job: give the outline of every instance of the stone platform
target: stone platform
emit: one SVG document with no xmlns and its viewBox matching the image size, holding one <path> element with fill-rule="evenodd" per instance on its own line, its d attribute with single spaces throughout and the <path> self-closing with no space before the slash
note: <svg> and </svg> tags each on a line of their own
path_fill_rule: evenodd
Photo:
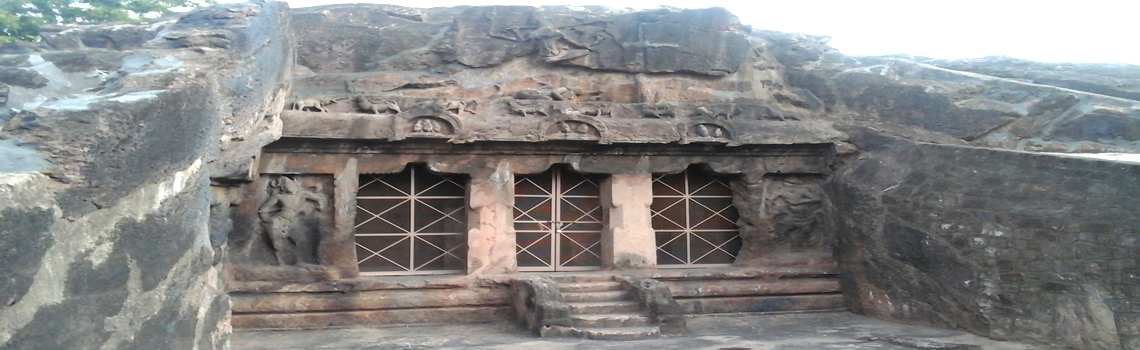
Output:
<svg viewBox="0 0 1140 350">
<path fill-rule="evenodd" d="M 538 338 L 510 323 L 502 322 L 481 324 L 398 326 L 306 331 L 250 331 L 234 332 L 230 348 L 237 350 L 350 349 L 537 349 L 552 350 L 575 349 L 607 349 L 762 350 L 873 349 L 886 350 L 945 349 L 1022 350 L 1051 348 L 1044 346 L 991 340 L 958 331 L 896 324 L 842 312 L 769 315 L 743 314 L 688 316 L 690 334 L 635 341 L 603 341 L 568 338 Z"/>
<path fill-rule="evenodd" d="M 636 278 L 657 280 L 666 285 L 684 314 L 715 314 L 737 312 L 774 312 L 844 310 L 835 264 L 830 263 L 780 267 L 732 267 L 697 269 L 675 269 L 557 273 L 524 273 L 474 276 L 466 275 L 365 277 L 318 282 L 235 282 L 230 286 L 233 303 L 233 325 L 235 329 L 309 329 L 400 324 L 451 324 L 510 320 L 513 316 L 510 306 L 512 296 L 508 286 L 516 279 L 532 277 L 556 277 L 560 279 Z"/>
</svg>

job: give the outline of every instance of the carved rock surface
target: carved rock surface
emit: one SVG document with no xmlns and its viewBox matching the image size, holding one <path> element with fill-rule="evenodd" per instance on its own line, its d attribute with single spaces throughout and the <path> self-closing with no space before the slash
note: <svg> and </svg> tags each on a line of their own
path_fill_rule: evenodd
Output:
<svg viewBox="0 0 1140 350">
<path fill-rule="evenodd" d="M 694 10 L 663 10 L 623 13 L 597 7 L 589 7 L 584 11 L 561 7 L 500 6 L 470 7 L 459 12 L 455 9 L 412 9 L 387 5 L 332 5 L 298 10 L 297 14 L 300 63 L 316 72 L 343 72 L 373 70 L 424 70 L 445 71 L 496 66 L 521 57 L 534 56 L 547 62 L 601 70 L 640 73 L 684 72 L 705 75 L 722 76 L 736 72 L 749 55 L 751 46 L 747 31 L 732 14 L 721 8 Z M 419 13 L 415 18 L 400 14 L 409 11 Z"/>
<path fill-rule="evenodd" d="M 716 76 L 723 76 L 735 72 L 748 56 L 751 45 L 743 28 L 735 16 L 722 8 L 711 8 L 696 10 L 658 10 L 585 19 L 571 15 L 551 16 L 552 26 L 536 29 L 535 38 L 542 41 L 541 49 L 546 61 L 595 69 L 634 72 L 685 72 Z"/>
</svg>

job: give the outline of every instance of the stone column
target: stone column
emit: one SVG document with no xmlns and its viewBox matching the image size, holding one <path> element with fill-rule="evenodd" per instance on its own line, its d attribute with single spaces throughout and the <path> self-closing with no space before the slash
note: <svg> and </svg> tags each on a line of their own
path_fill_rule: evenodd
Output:
<svg viewBox="0 0 1140 350">
<path fill-rule="evenodd" d="M 607 209 L 604 229 L 602 233 L 602 257 L 604 267 L 615 269 L 631 269 L 657 266 L 655 234 L 651 224 L 652 182 L 652 174 L 614 174 L 602 184 L 602 205 Z"/>
<path fill-rule="evenodd" d="M 514 177 L 508 162 L 503 161 L 496 168 L 472 173 L 468 189 L 467 273 L 472 275 L 512 273 L 517 272 L 515 232 L 513 226 L 513 215 Z"/>
</svg>

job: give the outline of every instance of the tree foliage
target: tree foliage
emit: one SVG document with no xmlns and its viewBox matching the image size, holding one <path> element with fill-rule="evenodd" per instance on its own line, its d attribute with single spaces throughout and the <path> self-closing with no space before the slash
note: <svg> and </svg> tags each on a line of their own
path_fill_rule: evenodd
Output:
<svg viewBox="0 0 1140 350">
<path fill-rule="evenodd" d="M 20 40 L 31 41 L 38 40 L 39 26 L 47 24 L 59 24 L 136 21 L 158 17 L 178 11 L 215 3 L 215 0 L 47 0 L 0 0 L 0 42 Z"/>
</svg>

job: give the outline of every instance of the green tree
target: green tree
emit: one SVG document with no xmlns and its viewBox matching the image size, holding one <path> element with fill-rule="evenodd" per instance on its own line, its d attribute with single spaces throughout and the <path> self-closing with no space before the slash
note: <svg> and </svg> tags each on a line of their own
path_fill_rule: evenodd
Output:
<svg viewBox="0 0 1140 350">
<path fill-rule="evenodd" d="M 34 41 L 39 39 L 38 33 L 41 25 L 50 24 L 58 24 L 137 21 L 159 17 L 168 14 L 209 4 L 214 4 L 216 0 L 32 0 L 0 0 L 0 42 L 7 42 L 19 40 Z"/>
</svg>

